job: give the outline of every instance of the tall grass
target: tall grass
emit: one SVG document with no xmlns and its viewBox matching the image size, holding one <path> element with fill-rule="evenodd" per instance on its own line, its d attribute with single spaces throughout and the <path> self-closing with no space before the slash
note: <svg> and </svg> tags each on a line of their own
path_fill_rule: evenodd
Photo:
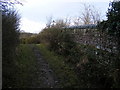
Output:
<svg viewBox="0 0 120 90">
<path fill-rule="evenodd" d="M 13 87 L 25 88 L 25 87 L 29 88 L 31 86 L 32 82 L 35 77 L 36 67 L 35 68 L 36 63 L 36 59 L 32 50 L 31 46 L 27 44 L 22 44 L 18 46 L 16 51 L 17 55 L 16 56 L 16 61 L 15 62 L 16 66 L 18 69 L 15 76 L 16 77 L 15 86 Z"/>
</svg>

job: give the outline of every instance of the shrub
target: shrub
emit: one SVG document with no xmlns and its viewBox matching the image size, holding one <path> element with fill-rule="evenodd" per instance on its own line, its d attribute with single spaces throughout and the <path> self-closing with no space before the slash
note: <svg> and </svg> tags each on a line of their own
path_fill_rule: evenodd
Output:
<svg viewBox="0 0 120 90">
<path fill-rule="evenodd" d="M 65 29 L 58 28 L 56 27 L 51 27 L 53 28 L 48 28 L 43 30 L 40 34 L 42 38 L 42 41 L 40 42 L 47 44 L 48 48 L 51 50 L 52 50 L 58 54 L 64 56 L 66 58 L 66 62 L 69 62 L 75 64 L 80 60 L 80 56 L 81 52 L 78 46 L 74 41 L 74 36 L 72 36 L 70 32 L 66 32 Z"/>
<path fill-rule="evenodd" d="M 88 46 L 84 48 L 80 48 L 83 50 L 84 50 L 83 57 L 82 55 L 81 61 L 86 59 L 89 61 L 85 63 L 78 62 L 80 63 L 76 64 L 78 65 L 77 70 L 76 68 L 80 81 L 81 88 L 82 87 L 87 87 L 87 88 L 91 87 L 94 88 L 92 87 L 99 88 L 116 88 L 116 87 L 118 88 L 120 84 L 119 82 L 119 78 L 118 75 L 119 69 L 117 69 L 117 67 L 119 65 L 115 65 L 120 63 L 117 62 L 119 62 L 118 60 L 119 56 L 117 56 L 117 55 L 106 51 L 100 50 Z M 97 50 L 97 54 L 95 53 Z"/>
<path fill-rule="evenodd" d="M 15 66 L 14 59 L 16 46 L 18 45 L 19 41 L 19 20 L 20 18 L 16 11 L 11 9 L 7 9 L 9 10 L 3 10 L 2 13 L 2 62 L 3 66 L 2 64 L 3 68 L 3 87 L 9 87 L 12 82 L 14 79 L 13 74 L 14 76 L 15 71 L 13 70 L 15 70 Z"/>
</svg>

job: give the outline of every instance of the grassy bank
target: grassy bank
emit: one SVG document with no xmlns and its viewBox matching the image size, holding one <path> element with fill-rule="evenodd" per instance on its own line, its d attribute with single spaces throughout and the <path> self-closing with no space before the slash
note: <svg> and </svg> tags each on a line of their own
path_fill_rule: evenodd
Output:
<svg viewBox="0 0 120 90">
<path fill-rule="evenodd" d="M 18 69 L 16 73 L 16 81 L 15 85 L 16 83 L 15 87 L 21 87 L 19 88 L 30 87 L 31 86 L 33 78 L 35 78 L 35 74 L 36 68 L 35 67 L 36 63 L 36 59 L 33 52 L 31 47 L 29 47 L 31 46 L 26 44 L 22 44 L 18 46 L 16 52 L 17 53 L 16 58 L 16 63 L 15 61 L 16 65 L 16 66 Z"/>
<path fill-rule="evenodd" d="M 60 87 L 78 87 L 78 81 L 77 77 L 75 73 L 71 67 L 64 63 L 65 60 L 63 59 L 66 59 L 61 56 L 59 56 L 53 52 L 49 51 L 45 46 L 46 45 L 40 44 L 36 45 L 39 47 L 41 53 L 50 65 L 52 69 L 53 69 L 57 76 L 59 81 L 60 81 Z"/>
</svg>

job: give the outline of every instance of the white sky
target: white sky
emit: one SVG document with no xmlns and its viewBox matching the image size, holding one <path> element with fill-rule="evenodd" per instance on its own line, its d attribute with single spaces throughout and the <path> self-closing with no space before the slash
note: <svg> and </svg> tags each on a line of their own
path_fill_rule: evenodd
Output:
<svg viewBox="0 0 120 90">
<path fill-rule="evenodd" d="M 22 6 L 18 5 L 17 8 L 19 12 L 20 13 L 22 18 L 21 19 L 21 30 L 23 30 L 27 32 L 35 33 L 39 33 L 46 25 L 47 21 L 47 18 L 51 16 L 53 17 L 53 19 L 61 18 L 64 19 L 64 18 L 69 16 L 72 17 L 79 16 L 79 15 L 81 11 L 81 4 L 84 3 L 88 3 L 94 5 L 96 9 L 97 9 L 101 12 L 103 17 L 105 17 L 107 9 L 108 9 L 109 3 L 112 0 L 21 0 L 21 1 L 24 5 Z"/>
<path fill-rule="evenodd" d="M 20 26 L 22 30 L 27 31 L 25 32 L 37 33 L 41 30 L 39 29 L 43 29 L 45 26 L 46 25 L 42 22 L 38 22 L 31 20 L 30 20 L 26 18 L 21 18 L 21 26 Z"/>
</svg>

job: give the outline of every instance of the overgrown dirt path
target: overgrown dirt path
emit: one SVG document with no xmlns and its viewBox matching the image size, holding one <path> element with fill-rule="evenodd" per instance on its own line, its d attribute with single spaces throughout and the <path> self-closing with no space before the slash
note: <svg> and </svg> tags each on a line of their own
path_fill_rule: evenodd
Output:
<svg viewBox="0 0 120 90">
<path fill-rule="evenodd" d="M 48 63 L 44 60 L 37 46 L 35 45 L 31 45 L 31 47 L 35 55 L 36 59 L 36 67 L 37 71 L 36 69 L 37 72 L 34 73 L 36 73 L 36 77 L 34 79 L 33 84 L 32 82 L 33 86 L 33 87 L 38 88 L 53 88 L 57 87 L 57 82 L 56 84 L 57 80 L 56 77 L 53 71 L 54 70 L 50 70 L 52 69 L 50 68 Z"/>
</svg>

